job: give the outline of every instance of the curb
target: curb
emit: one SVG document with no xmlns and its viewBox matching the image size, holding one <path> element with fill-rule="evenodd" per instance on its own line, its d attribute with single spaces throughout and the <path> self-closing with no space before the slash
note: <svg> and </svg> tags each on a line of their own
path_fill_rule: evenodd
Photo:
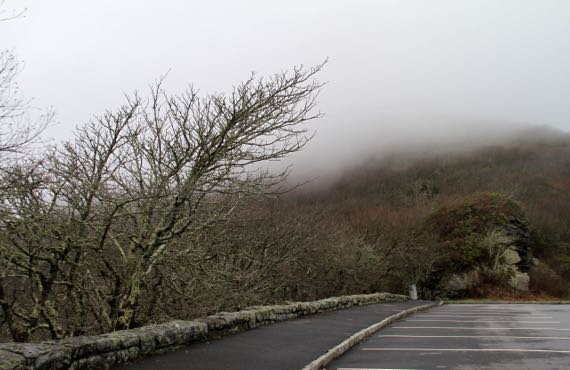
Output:
<svg viewBox="0 0 570 370">
<path fill-rule="evenodd" d="M 401 318 L 432 307 L 442 305 L 444 302 L 437 302 L 419 306 L 406 310 L 402 311 L 366 328 L 359 331 L 343 341 L 309 364 L 302 368 L 302 370 L 318 370 L 322 369 L 331 362 L 346 352 L 355 345 L 393 322 L 398 320 Z"/>
</svg>

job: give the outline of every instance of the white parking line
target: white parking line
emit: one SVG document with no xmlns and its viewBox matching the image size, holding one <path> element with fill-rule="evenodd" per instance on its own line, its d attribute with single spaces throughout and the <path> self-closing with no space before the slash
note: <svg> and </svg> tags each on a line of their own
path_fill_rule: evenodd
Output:
<svg viewBox="0 0 570 370">
<path fill-rule="evenodd" d="M 481 335 L 477 336 L 477 335 L 472 336 L 466 335 L 439 335 L 441 336 L 433 335 L 388 335 L 378 335 L 378 337 L 404 338 L 478 338 L 493 339 L 497 338 L 506 339 L 518 339 L 541 340 L 570 340 L 570 337 L 555 337 L 533 336 L 511 336 L 501 335 L 497 336 Z"/>
<path fill-rule="evenodd" d="M 543 328 L 527 327 L 523 328 L 493 327 L 443 327 L 439 326 L 431 327 L 424 327 L 418 326 L 420 327 L 404 326 L 394 326 L 391 328 L 406 329 L 455 329 L 478 330 L 542 330 L 565 331 L 570 331 L 570 329 L 566 328 Z"/>
<path fill-rule="evenodd" d="M 521 318 L 521 316 L 519 315 L 458 315 L 436 314 L 417 314 L 413 316 L 416 317 L 456 317 L 479 318 L 507 318 L 514 317 Z M 535 316 L 527 315 L 527 318 L 534 319 L 552 319 L 552 317 L 548 316 Z"/>
<path fill-rule="evenodd" d="M 525 310 L 521 309 L 517 310 L 513 309 L 514 310 L 508 309 L 483 309 L 485 308 L 477 309 L 460 309 L 452 308 L 454 309 L 436 308 L 438 309 L 433 309 L 429 311 L 432 312 L 498 312 L 519 313 L 523 313 L 534 312 L 530 310 Z"/>
<path fill-rule="evenodd" d="M 454 314 L 501 314 L 524 315 L 528 315 L 533 314 L 532 312 L 528 311 L 518 311 L 498 310 L 494 311 L 484 310 L 480 310 L 458 311 L 457 310 L 451 311 L 446 311 L 441 310 L 437 311 L 430 311 L 427 313 L 431 313 Z"/>
<path fill-rule="evenodd" d="M 457 315 L 466 316 L 470 315 L 481 316 L 501 316 L 518 317 L 522 317 L 520 316 L 527 317 L 532 317 L 536 316 L 534 314 L 524 313 L 517 314 L 501 313 L 479 313 L 471 312 L 469 313 L 443 313 L 437 314 L 438 316 L 449 315 Z"/>
<path fill-rule="evenodd" d="M 559 321 L 523 321 L 515 320 L 517 321 L 509 320 L 457 320 L 435 319 L 408 319 L 404 322 L 452 322 L 459 323 L 466 322 L 489 323 L 499 322 L 502 323 L 514 323 L 535 324 L 559 324 Z"/>
<path fill-rule="evenodd" d="M 337 370 L 421 370 L 419 369 L 406 369 L 382 368 L 337 368 Z"/>
<path fill-rule="evenodd" d="M 482 349 L 474 348 L 457 348 L 453 349 L 447 348 L 362 348 L 361 351 L 399 351 L 434 352 L 522 352 L 545 353 L 563 353 L 570 354 L 570 350 L 559 350 L 537 349 L 492 349 L 486 348 Z"/>
</svg>

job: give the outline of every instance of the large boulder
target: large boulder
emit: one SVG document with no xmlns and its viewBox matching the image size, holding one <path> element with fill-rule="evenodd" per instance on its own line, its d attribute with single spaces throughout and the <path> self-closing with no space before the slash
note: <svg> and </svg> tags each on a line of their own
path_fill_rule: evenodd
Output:
<svg viewBox="0 0 570 370">
<path fill-rule="evenodd" d="M 528 273 L 524 272 L 515 272 L 514 277 L 513 275 L 509 281 L 509 284 L 516 289 L 522 291 L 528 291 L 529 289 L 530 278 Z"/>
</svg>

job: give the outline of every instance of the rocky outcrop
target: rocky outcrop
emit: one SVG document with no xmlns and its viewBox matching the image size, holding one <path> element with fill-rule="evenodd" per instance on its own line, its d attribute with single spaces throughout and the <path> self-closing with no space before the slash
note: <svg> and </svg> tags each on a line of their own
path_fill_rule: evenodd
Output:
<svg viewBox="0 0 570 370">
<path fill-rule="evenodd" d="M 216 339 L 234 333 L 257 327 L 316 313 L 361 305 L 408 300 L 406 296 L 386 293 L 377 293 L 373 294 L 334 297 L 311 302 L 299 302 L 270 306 L 253 306 L 237 312 L 225 312 L 191 321 L 172 321 L 167 323 L 145 326 L 137 329 L 118 331 L 102 335 L 70 338 L 60 341 L 50 341 L 39 343 L 10 343 L 0 344 L 0 370 L 19 369 L 107 369 L 111 366 L 159 353 L 172 350 L 185 345 Z"/>
<path fill-rule="evenodd" d="M 424 282 L 423 288 L 435 296 L 463 297 L 481 293 L 480 285 L 497 283 L 511 286 L 522 291 L 528 290 L 529 277 L 527 273 L 532 265 L 532 256 L 530 252 L 530 235 L 528 222 L 520 205 L 505 195 L 497 193 L 476 193 L 457 200 L 433 213 L 426 222 L 426 228 L 434 237 L 438 245 L 440 256 L 434 265 L 434 269 Z"/>
<path fill-rule="evenodd" d="M 450 276 L 446 283 L 445 290 L 454 292 L 469 290 L 480 283 L 480 275 L 478 271 L 473 270 L 463 273 L 454 274 Z"/>
<path fill-rule="evenodd" d="M 520 291 L 527 292 L 529 289 L 530 278 L 527 272 L 521 272 L 517 264 L 522 260 L 514 248 L 508 248 L 496 267 L 499 272 L 508 277 L 506 282 L 512 287 Z M 448 277 L 445 283 L 445 291 L 452 293 L 468 291 L 472 290 L 482 283 L 484 273 L 485 274 L 498 272 L 496 271 L 489 271 L 487 266 L 477 266 L 473 269 L 466 272 L 453 274 Z"/>
<path fill-rule="evenodd" d="M 521 262 L 523 260 L 522 259 L 519 254 L 516 250 L 515 248 L 509 247 L 504 253 L 502 257 L 503 261 L 504 264 L 512 266 L 517 264 Z"/>
<path fill-rule="evenodd" d="M 530 278 L 528 274 L 529 273 L 516 272 L 514 276 L 509 280 L 509 284 L 514 288 L 518 290 L 523 291 L 525 292 L 529 290 Z"/>
<path fill-rule="evenodd" d="M 503 269 L 506 269 L 510 277 L 508 283 L 514 288 L 521 291 L 527 292 L 529 289 L 530 278 L 527 272 L 529 270 L 525 268 L 523 273 L 521 270 L 520 264 L 523 259 L 519 254 L 515 246 L 510 246 L 505 252 L 502 257 Z"/>
</svg>

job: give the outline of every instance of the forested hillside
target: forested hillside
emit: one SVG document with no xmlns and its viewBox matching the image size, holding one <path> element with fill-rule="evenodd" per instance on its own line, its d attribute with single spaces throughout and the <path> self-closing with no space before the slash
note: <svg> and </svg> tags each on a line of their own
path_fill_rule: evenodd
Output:
<svg viewBox="0 0 570 370">
<path fill-rule="evenodd" d="M 545 129 L 537 129 L 519 134 L 501 144 L 482 145 L 477 149 L 447 151 L 441 149 L 422 154 L 402 151 L 373 163 L 356 164 L 352 170 L 344 174 L 334 185 L 287 197 L 281 201 L 290 207 L 289 214 L 296 214 L 307 219 L 306 224 L 311 224 L 311 219 L 320 218 L 315 227 L 321 235 L 315 245 L 330 261 L 315 282 L 325 289 L 336 289 L 346 292 L 356 288 L 405 291 L 407 284 L 417 282 L 428 297 L 447 294 L 427 284 L 436 268 L 446 268 L 441 266 L 443 241 L 426 228 L 426 222 L 437 212 L 450 206 L 466 203 L 466 207 L 477 208 L 477 204 L 494 199 L 507 199 L 520 208 L 520 222 L 525 223 L 528 255 L 523 256 L 523 270 L 530 269 L 530 292 L 523 292 L 511 289 L 493 274 L 482 279 L 480 286 L 453 295 L 543 296 L 567 296 L 570 274 L 570 135 Z M 470 238 L 479 237 L 483 239 L 490 233 L 501 233 L 491 222 L 471 231 Z M 468 253 L 460 248 L 453 253 Z M 505 233 L 513 234 L 511 226 Z M 480 246 L 483 241 L 471 241 Z M 458 245 L 466 244 L 464 239 Z"/>
</svg>

